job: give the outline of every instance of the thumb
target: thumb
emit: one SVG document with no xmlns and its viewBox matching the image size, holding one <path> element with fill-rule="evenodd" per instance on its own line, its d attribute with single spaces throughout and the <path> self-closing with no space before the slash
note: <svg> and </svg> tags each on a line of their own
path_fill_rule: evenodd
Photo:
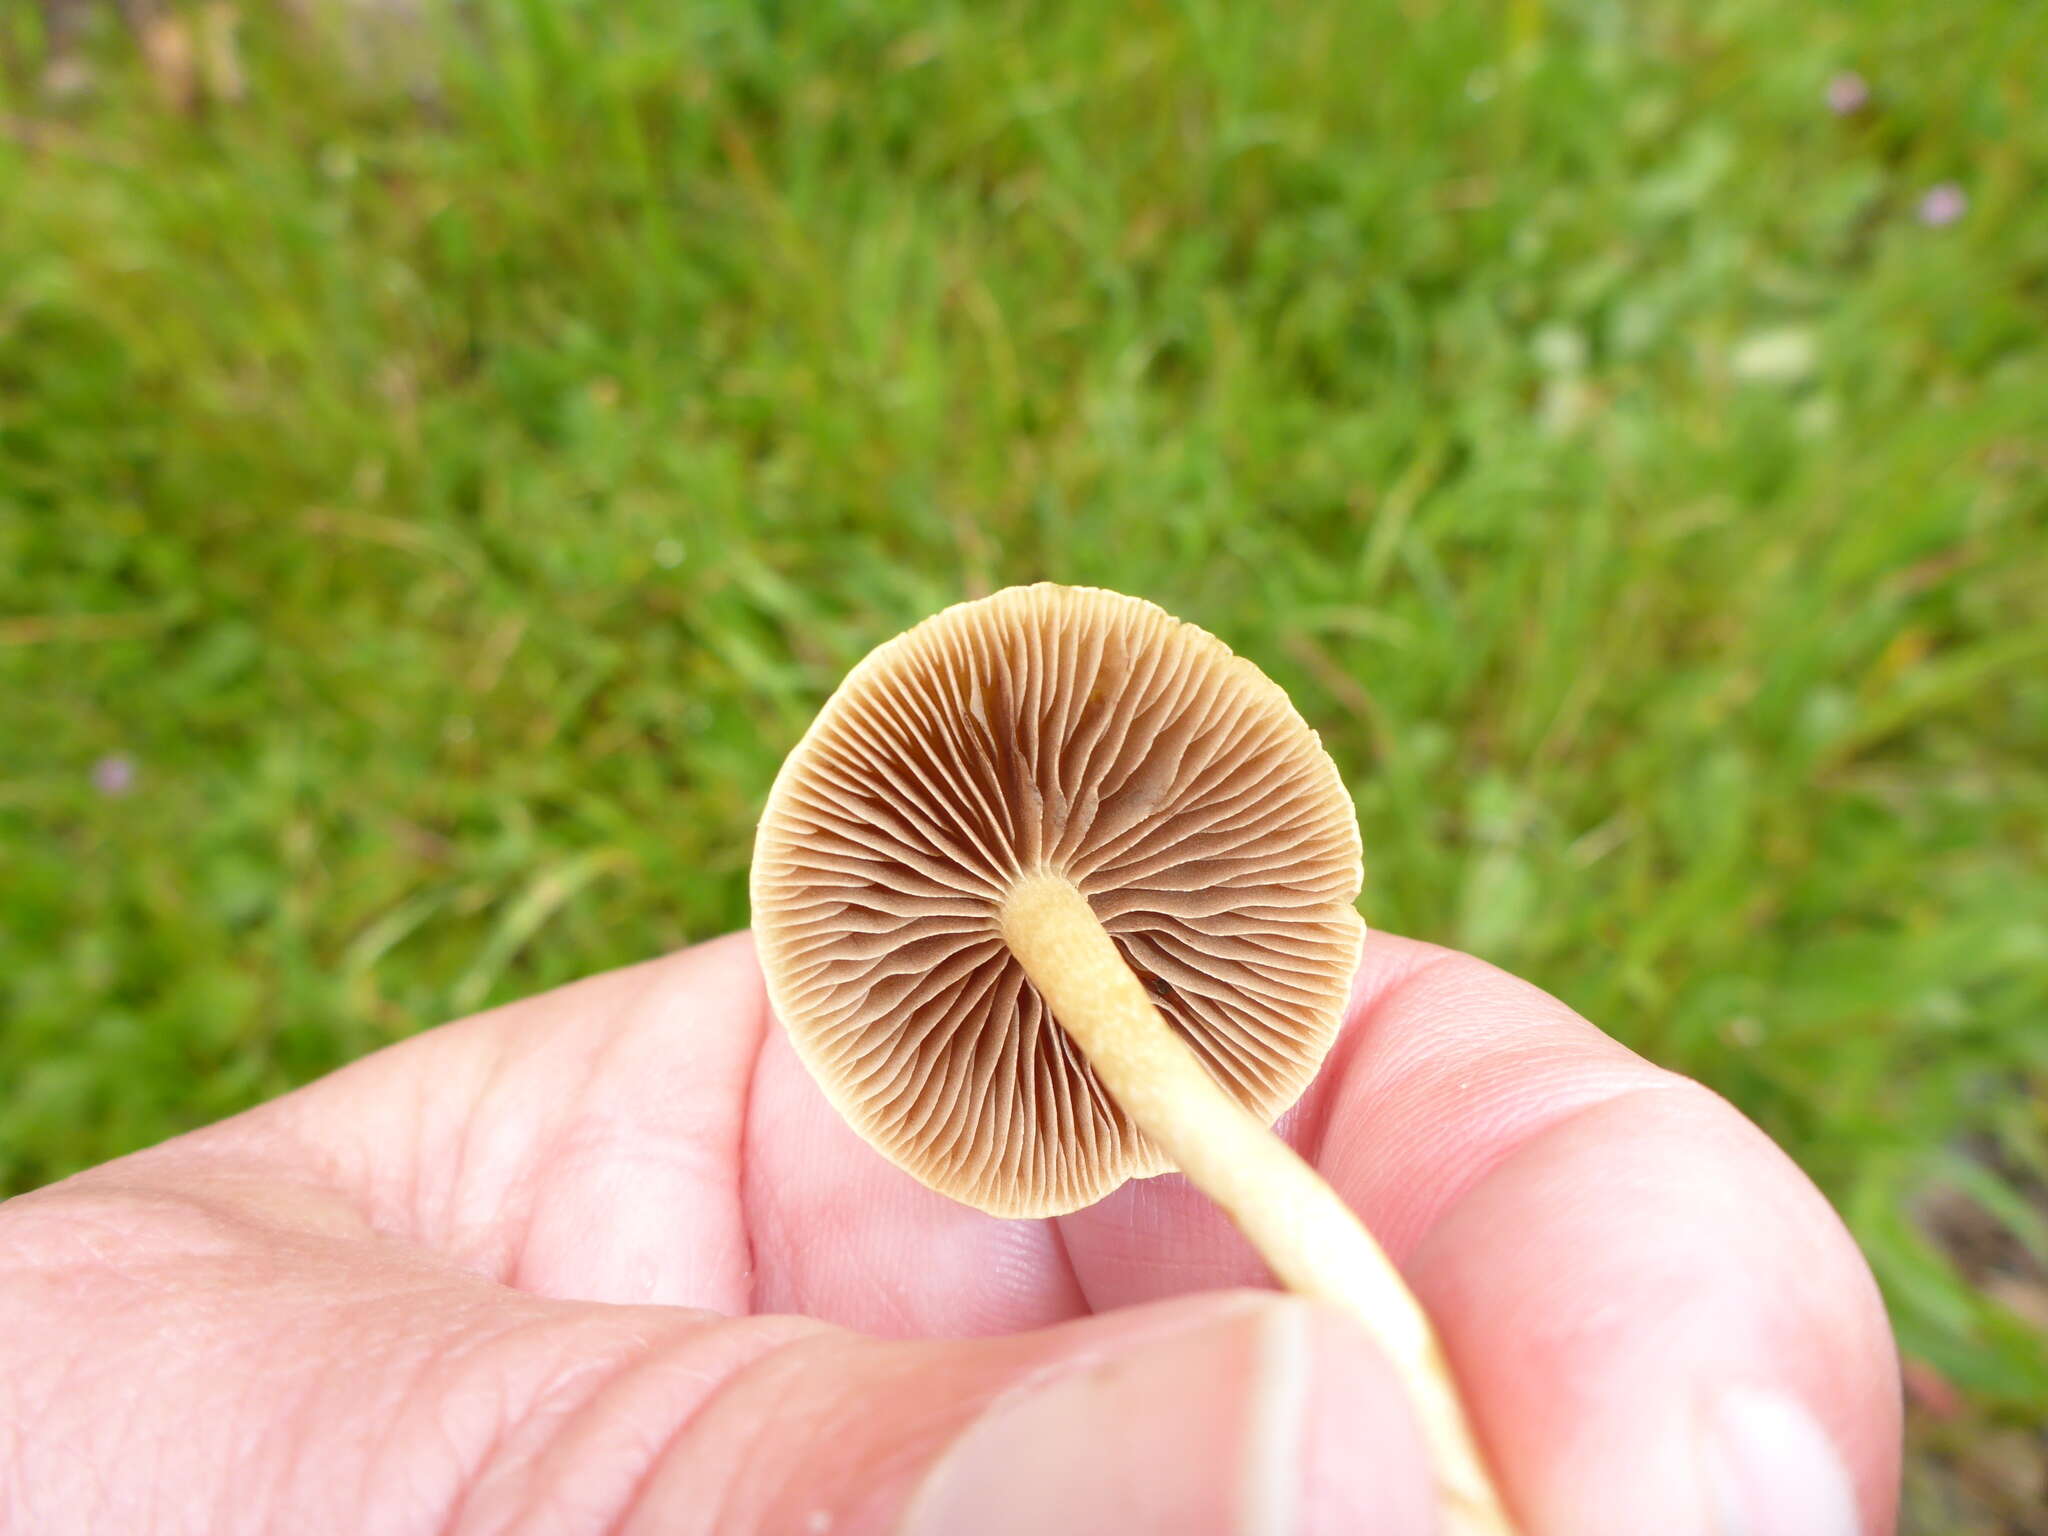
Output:
<svg viewBox="0 0 2048 1536">
<path fill-rule="evenodd" d="M 271 1220 L 297 1196 L 204 1171 L 188 1158 L 177 1194 L 151 1193 L 141 1160 L 0 1206 L 0 1327 L 9 1365 L 0 1375 L 0 1529 L 320 1530 L 728 1533 L 1059 1533 L 1347 1531 L 1400 1536 L 1432 1529 L 1426 1461 L 1393 1376 L 1352 1321 L 1296 1298 L 1246 1291 L 1182 1297 L 1000 1339 L 884 1341 L 790 1316 L 726 1318 L 681 1308 L 552 1301 L 505 1289 L 401 1245 L 362 1237 L 346 1214 L 299 1204 L 289 1227 Z"/>
<path fill-rule="evenodd" d="M 739 1465 L 745 1476 L 723 1487 L 716 1528 L 795 1532 L 894 1529 L 908 1536 L 1006 1536 L 1006 1532 L 1375 1533 L 1398 1536 L 1434 1528 L 1426 1458 L 1392 1374 L 1353 1322 L 1302 1300 L 1259 1292 L 1181 1298 L 1004 1340 L 890 1344 L 830 1333 L 811 1340 L 812 1358 L 784 1357 L 785 1380 L 727 1393 L 671 1447 L 639 1508 L 650 1529 L 674 1529 L 704 1518 L 709 1468 Z"/>
</svg>

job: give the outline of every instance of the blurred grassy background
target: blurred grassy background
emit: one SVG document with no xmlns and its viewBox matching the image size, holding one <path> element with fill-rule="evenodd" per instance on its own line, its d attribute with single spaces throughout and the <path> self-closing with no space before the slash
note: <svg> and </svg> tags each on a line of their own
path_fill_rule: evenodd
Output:
<svg viewBox="0 0 2048 1536">
<path fill-rule="evenodd" d="M 1169 5 L 474 3 L 449 16 L 360 0 L 317 15 L 249 4 L 170 12 L 143 63 L 104 16 L 54 83 L 32 18 L 12 6 L 0 214 L 0 1194 L 214 1118 L 427 1023 L 741 925 L 751 823 L 778 760 L 846 665 L 877 641 L 958 596 L 1043 576 L 1136 591 L 1216 631 L 1287 685 L 1351 776 L 1367 840 L 1370 921 L 1470 948 L 1551 988 L 1645 1053 L 1720 1087 L 1785 1143 L 1845 1210 L 1884 1282 L 1910 1369 L 1919 1530 L 2025 1530 L 2048 1397 L 2048 342 L 2048 19 L 2023 5 L 1707 3 Z"/>
</svg>

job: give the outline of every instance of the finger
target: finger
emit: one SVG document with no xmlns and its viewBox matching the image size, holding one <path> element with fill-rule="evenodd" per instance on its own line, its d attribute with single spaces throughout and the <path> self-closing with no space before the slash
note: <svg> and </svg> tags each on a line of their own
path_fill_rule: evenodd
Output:
<svg viewBox="0 0 2048 1536">
<path fill-rule="evenodd" d="M 1888 1530 L 1899 1434 L 1896 1374 L 1881 1305 L 1859 1253 L 1830 1209 L 1800 1172 L 1726 1103 L 1637 1059 L 1546 995 L 1477 961 L 1379 936 L 1369 943 L 1354 1014 L 1329 1066 L 1287 1129 L 1401 1261 L 1437 1325 L 1492 1459 L 1533 1533 Z M 1233 1231 L 1177 1178 L 1128 1189 L 1063 1223 L 1078 1281 L 1096 1306 L 1133 1303 L 1187 1284 L 1249 1284 L 1259 1263 Z"/>
<path fill-rule="evenodd" d="M 302 1218 L 281 1227 L 245 1200 L 239 1174 L 210 1178 L 200 1161 L 182 1153 L 155 1190 L 147 1170 L 85 1179 L 1 1209 L 0 1313 L 10 1338 L 0 1476 L 9 1528 L 206 1530 L 813 1532 L 1361 1530 L 1398 1533 L 1429 1530 L 1428 1487 L 1400 1393 L 1353 1325 L 1293 1299 L 1238 1293 L 1189 1298 L 1002 1340 L 885 1343 L 794 1318 L 715 1320 L 679 1309 L 562 1303 L 509 1291 L 396 1244 L 315 1233 Z"/>
<path fill-rule="evenodd" d="M 891 1336 L 992 1334 L 1030 1328 L 1084 1313 L 1053 1227 L 996 1220 L 927 1191 L 868 1147 L 827 1104 L 770 1017 L 750 937 L 742 933 L 429 1031 L 197 1138 L 259 1148 L 270 1166 L 304 1165 L 361 1203 L 378 1229 L 445 1253 L 484 1276 L 550 1297 L 700 1306 L 731 1313 L 789 1311 Z"/>
<path fill-rule="evenodd" d="M 1054 1222 L 1000 1220 L 937 1194 L 880 1156 L 828 1104 L 779 1028 L 765 1041 L 757 1068 L 743 1173 L 745 1205 L 757 1266 L 755 1302 L 759 1310 L 797 1312 L 882 1336 L 983 1335 L 1016 1331 L 1083 1315 L 1089 1309 L 1069 1269 Z"/>
<path fill-rule="evenodd" d="M 736 1179 L 751 1076 L 768 1015 L 750 941 L 744 933 L 579 983 L 422 1034 L 189 1140 L 205 1146 L 258 1147 L 273 1171 L 296 1169 L 329 1182 L 359 1204 L 379 1231 L 432 1248 L 484 1276 L 546 1296 L 749 1310 L 752 1263 Z"/>
<path fill-rule="evenodd" d="M 1468 956 L 1392 935 L 1372 933 L 1365 945 L 1342 1032 L 1316 1080 L 1276 1128 L 1336 1186 L 1398 1262 L 1457 1196 L 1524 1139 L 1582 1106 L 1670 1079 L 1545 993 Z M 1193 1288 L 1267 1283 L 1264 1265 L 1219 1209 L 1177 1175 L 1134 1183 L 1060 1222 L 1076 1278 L 1094 1307 L 1124 1305 Z"/>
<path fill-rule="evenodd" d="M 1881 1304 L 1862 1260 L 1824 1200 L 1777 1149 L 1719 1100 L 1692 1086 L 1615 1098 L 1552 1124 L 1484 1175 L 1424 1237 L 1410 1258 L 1410 1277 L 1435 1315 L 1496 1462 L 1536 1532 L 1828 1536 L 1890 1530 L 1898 1475 L 1898 1375 Z"/>
<path fill-rule="evenodd" d="M 1402 1536 L 1435 1528 L 1420 1446 L 1395 1384 L 1352 1323 L 1294 1299 L 1235 1293 L 1189 1298 L 1004 1340 L 883 1345 L 834 1332 L 728 1388 L 656 1470 L 625 1530 L 894 1530 L 910 1536 L 1060 1532 L 1371 1532 Z M 705 1490 L 742 1468 L 706 1519 Z"/>
</svg>

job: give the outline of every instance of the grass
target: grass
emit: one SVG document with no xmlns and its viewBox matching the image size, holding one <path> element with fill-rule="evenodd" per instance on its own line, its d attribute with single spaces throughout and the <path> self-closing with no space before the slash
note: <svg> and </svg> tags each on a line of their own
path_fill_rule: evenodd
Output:
<svg viewBox="0 0 2048 1536">
<path fill-rule="evenodd" d="M 266 12 L 243 27 L 244 97 L 170 111 L 110 36 L 90 96 L 55 106 L 13 86 L 0 169 L 0 1194 L 236 1109 L 438 1019 L 741 925 L 751 823 L 780 756 L 849 662 L 947 600 L 1042 576 L 1137 591 L 1220 633 L 1287 686 L 1350 774 L 1367 840 L 1370 920 L 1473 949 L 1548 986 L 1639 1049 L 1728 1093 L 1820 1179 L 1866 1244 L 1919 1380 L 1914 1505 L 1927 1530 L 2008 1530 L 1970 1457 L 2048 1415 L 2048 1350 L 2023 1317 L 2048 1252 L 2048 110 L 2037 86 L 2048 21 L 2032 6 L 1710 4 L 1299 5 L 1277 22 L 1246 6 L 500 3 L 405 37 L 346 22 L 322 41 Z M 1961 1205 L 1990 1237 L 1982 1263 L 1927 1214 Z M 1870 81 L 1868 105 L 1836 116 L 1822 92 L 1845 69 Z M 1925 223 L 1920 199 L 1946 181 L 1968 198 L 1953 224 Z M 106 757 L 133 763 L 125 792 L 95 786 Z"/>
</svg>

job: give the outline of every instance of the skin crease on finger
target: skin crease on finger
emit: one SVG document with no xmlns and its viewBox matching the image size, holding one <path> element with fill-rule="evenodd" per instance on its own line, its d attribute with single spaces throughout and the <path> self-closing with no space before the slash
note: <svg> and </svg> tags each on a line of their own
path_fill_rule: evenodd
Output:
<svg viewBox="0 0 2048 1536">
<path fill-rule="evenodd" d="M 5 1232 L 27 1263 L 0 1277 L 0 1314 L 18 1327 L 0 1397 L 5 1424 L 35 1423 L 33 1441 L 0 1464 L 0 1530 L 597 1532 L 890 1531 L 915 1507 L 928 1529 L 996 1533 L 1007 1526 L 954 1520 L 960 1499 L 976 1511 L 991 1480 L 1008 1480 L 990 1519 L 1083 1495 L 1091 1517 L 1058 1525 L 1076 1531 L 1261 1532 L 1300 1512 L 1332 1530 L 1425 1531 L 1428 1489 L 1399 1388 L 1350 1321 L 1271 1295 L 1217 1292 L 993 1340 L 881 1342 L 788 1316 L 725 1320 L 673 1309 L 552 1302 L 504 1290 L 407 1247 L 306 1232 L 274 1190 L 257 1216 L 240 1208 L 249 1181 L 201 1154 L 160 1156 L 156 1176 L 85 1181 L 100 1188 L 22 1202 Z M 1271 1433 L 1254 1432 L 1275 1366 L 1275 1333 L 1293 1338 L 1282 1363 L 1308 1390 Z M 63 1342 L 66 1315 L 90 1314 L 90 1337 Z M 1013 1449 L 1036 1459 L 1020 1483 Z M 347 1217 L 314 1209 L 314 1225 Z"/>
<path fill-rule="evenodd" d="M 1059 1221 L 1003 1222 L 952 1204 L 886 1164 L 832 1114 L 770 1021 L 743 934 L 426 1034 L 253 1113 L 131 1161 L 177 1183 L 178 1165 L 289 1170 L 299 1182 L 265 1199 L 320 1208 L 334 1244 L 371 1232 L 388 1260 L 412 1241 L 452 1257 L 485 1290 L 500 1282 L 541 1297 L 806 1315 L 888 1337 L 1008 1334 L 1196 1289 L 1267 1283 L 1256 1260 L 1220 1215 L 1173 1177 L 1144 1181 Z M 1807 1403 L 1854 1474 L 1867 1533 L 1888 1530 L 1897 1451 L 1896 1380 L 1881 1308 L 1847 1234 L 1792 1165 L 1721 1101 L 1642 1062 L 1540 992 L 1465 957 L 1378 935 L 1369 943 L 1345 1037 L 1285 1129 L 1386 1239 L 1433 1312 L 1531 1532 L 1590 1532 L 1582 1500 L 1678 1445 L 1667 1477 L 1692 1479 L 1692 1400 L 1734 1373 L 1784 1387 Z M 638 1334 L 661 1337 L 676 1315 L 629 1307 Z"/>
</svg>

